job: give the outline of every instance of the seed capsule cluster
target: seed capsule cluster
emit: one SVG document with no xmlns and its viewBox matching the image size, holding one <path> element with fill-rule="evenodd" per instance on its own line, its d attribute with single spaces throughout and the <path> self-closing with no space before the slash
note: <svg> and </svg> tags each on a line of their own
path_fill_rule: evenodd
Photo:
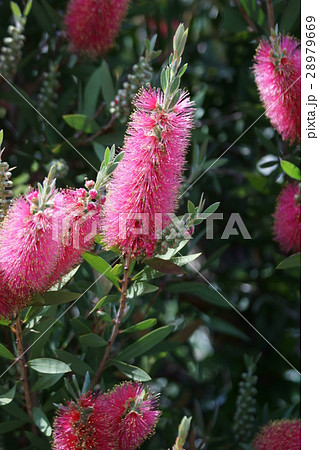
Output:
<svg viewBox="0 0 319 450">
<path fill-rule="evenodd" d="M 110 111 L 117 118 L 122 122 L 126 122 L 131 110 L 132 106 L 131 104 L 134 97 L 142 85 L 144 86 L 151 81 L 152 68 L 148 60 L 145 56 L 141 56 L 138 63 L 133 66 L 132 71 L 127 77 L 127 81 L 124 82 L 122 88 L 118 90 L 117 94 L 115 98 L 111 103 L 110 107 Z"/>
<path fill-rule="evenodd" d="M 255 387 L 258 378 L 254 373 L 256 368 L 255 364 L 251 364 L 248 368 L 247 371 L 242 374 L 242 380 L 239 384 L 239 394 L 237 398 L 237 406 L 234 418 L 234 435 L 237 442 L 246 443 L 251 440 L 255 422 L 256 408 L 256 398 L 257 390 Z"/>
<path fill-rule="evenodd" d="M 10 25 L 8 28 L 8 36 L 3 39 L 3 45 L 1 49 L 0 60 L 0 72 L 6 80 L 11 81 L 14 77 L 16 73 L 18 64 L 21 60 L 22 52 L 21 50 L 24 44 L 25 38 L 23 34 L 24 27 L 22 22 L 15 25 Z"/>
<path fill-rule="evenodd" d="M 12 197 L 13 197 L 12 188 L 13 182 L 10 180 L 11 176 L 11 172 L 8 163 L 1 160 L 1 152 L 0 155 L 0 223 L 4 219 Z"/>
<path fill-rule="evenodd" d="M 169 248 L 177 248 L 183 240 L 189 239 L 193 233 L 193 227 L 189 228 L 182 219 L 177 221 L 175 223 L 171 223 L 161 231 L 161 235 L 158 241 L 157 249 L 156 254 L 162 255 L 166 253 Z"/>
<path fill-rule="evenodd" d="M 58 96 L 56 91 L 59 86 L 58 78 L 60 74 L 58 70 L 58 64 L 51 63 L 48 72 L 44 72 L 43 76 L 43 80 L 38 97 L 38 108 L 41 113 L 46 114 L 56 108 L 56 103 Z"/>
</svg>

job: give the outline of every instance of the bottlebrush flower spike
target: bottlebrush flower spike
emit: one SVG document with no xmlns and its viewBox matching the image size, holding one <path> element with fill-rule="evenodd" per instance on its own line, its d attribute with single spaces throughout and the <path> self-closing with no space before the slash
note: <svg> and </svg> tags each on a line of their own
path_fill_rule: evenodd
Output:
<svg viewBox="0 0 319 450">
<path fill-rule="evenodd" d="M 282 251 L 286 253 L 293 252 L 299 252 L 301 248 L 301 215 L 300 192 L 300 188 L 298 183 L 288 183 L 283 188 L 278 198 L 274 216 L 274 233 L 275 239 L 279 244 Z"/>
<path fill-rule="evenodd" d="M 67 35 L 70 41 L 70 50 L 80 54 L 85 53 L 94 59 L 100 56 L 104 56 L 111 47 L 119 31 L 120 26 L 126 15 L 129 3 L 129 0 L 70 0 L 64 22 L 65 22 Z"/>
<path fill-rule="evenodd" d="M 178 89 L 181 75 L 186 69 L 186 64 L 177 75 L 187 35 L 182 24 L 176 34 L 178 38 L 174 37 L 174 53 L 170 59 L 170 65 L 166 68 L 162 81 L 163 92 L 151 88 L 141 89 L 134 102 L 136 109 L 131 118 L 126 135 L 124 146 L 125 154 L 121 163 L 115 171 L 109 189 L 107 200 L 104 206 L 104 216 L 102 220 L 102 232 L 105 243 L 110 247 L 116 246 L 122 253 L 130 252 L 133 257 L 145 256 L 150 258 L 155 250 L 157 239 L 157 233 L 167 226 L 170 220 L 168 214 L 174 212 L 176 208 L 178 190 L 185 162 L 185 156 L 190 137 L 190 132 L 193 126 L 193 104 L 186 92 L 182 92 Z"/>
<path fill-rule="evenodd" d="M 53 239 L 52 224 L 53 201 L 55 193 L 55 181 L 52 170 L 44 183 L 24 197 L 20 197 L 13 202 L 1 227 L 0 240 L 0 270 L 3 282 L 10 292 L 10 299 L 13 303 L 22 301 L 26 304 L 32 293 L 45 291 L 48 287 L 48 280 L 55 264 L 58 250 L 58 243 Z"/>
<path fill-rule="evenodd" d="M 52 285 L 56 283 L 81 261 L 82 254 L 90 249 L 94 243 L 94 237 L 99 233 L 100 223 L 100 204 L 101 200 L 97 192 L 93 199 L 91 191 L 81 188 L 79 189 L 72 189 L 61 191 L 56 195 L 55 202 L 56 212 L 54 215 L 54 219 L 55 240 L 60 243 L 60 248 L 55 267 L 50 278 L 49 285 Z"/>
<path fill-rule="evenodd" d="M 283 138 L 291 143 L 300 142 L 301 130 L 301 52 L 299 43 L 293 36 L 277 35 L 273 32 L 270 40 L 262 39 L 257 50 L 253 69 L 257 86 L 259 91 L 260 97 L 267 112 L 266 113 L 272 124 Z"/>
<path fill-rule="evenodd" d="M 133 450 L 137 448 L 149 437 L 154 433 L 156 424 L 161 413 L 158 409 L 158 398 L 150 394 L 144 386 L 136 382 L 127 382 L 115 387 L 113 391 L 107 393 L 106 398 L 106 426 L 109 445 L 112 450 Z"/>
<path fill-rule="evenodd" d="M 297 450 L 301 449 L 301 421 L 296 419 L 294 420 L 277 420 L 263 427 L 259 433 L 256 436 L 252 444 L 254 450 Z"/>
<path fill-rule="evenodd" d="M 83 449 L 106 450 L 111 450 L 108 444 L 108 434 L 107 436 L 108 425 L 106 420 L 107 410 L 105 394 L 101 393 L 96 394 L 89 391 L 80 397 L 77 402 L 71 401 L 65 406 L 61 406 L 54 421 L 53 428 L 53 449 L 58 450 L 79 450 Z"/>
</svg>

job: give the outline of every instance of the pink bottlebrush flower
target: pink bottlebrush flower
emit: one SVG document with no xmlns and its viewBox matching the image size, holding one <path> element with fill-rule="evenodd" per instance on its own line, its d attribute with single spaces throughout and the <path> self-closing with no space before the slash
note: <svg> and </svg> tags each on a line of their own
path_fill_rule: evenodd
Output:
<svg viewBox="0 0 319 450">
<path fill-rule="evenodd" d="M 74 190 L 70 189 L 59 192 L 55 199 L 55 211 L 54 218 L 55 238 L 59 245 L 60 251 L 55 267 L 50 278 L 50 285 L 54 285 L 58 281 L 78 264 L 80 263 L 82 254 L 90 249 L 94 243 L 94 237 L 98 234 L 100 225 L 100 208 L 99 204 L 87 203 L 86 192 L 84 188 Z M 89 207 L 93 204 L 93 208 Z"/>
<path fill-rule="evenodd" d="M 150 88 L 141 90 L 135 101 L 136 110 L 133 114 L 128 128 L 124 144 L 125 156 L 115 171 L 109 187 L 108 199 L 103 208 L 104 216 L 102 223 L 103 236 L 106 243 L 109 247 L 116 246 L 122 253 L 129 252 L 135 257 L 142 256 L 151 257 L 154 252 L 157 240 L 156 232 L 161 230 L 167 226 L 170 220 L 168 214 L 175 211 L 178 191 L 185 161 L 185 154 L 189 141 L 191 129 L 193 125 L 193 104 L 186 93 L 182 93 L 180 99 L 173 109 L 168 112 L 163 111 L 163 93 Z"/>
<path fill-rule="evenodd" d="M 84 53 L 88 55 L 92 58 L 96 58 L 100 56 L 104 56 L 111 47 L 119 31 L 120 26 L 124 19 L 129 5 L 129 0 L 70 0 L 69 2 L 65 19 L 66 32 L 70 41 L 70 50 L 80 54 Z"/>
<path fill-rule="evenodd" d="M 280 194 L 277 201 L 277 205 L 274 214 L 274 233 L 275 239 L 279 244 L 282 251 L 286 253 L 293 252 L 299 252 L 301 248 L 301 215 L 300 192 L 299 183 L 289 183 L 285 185 Z"/>
<path fill-rule="evenodd" d="M 154 433 L 156 424 L 161 413 L 158 409 L 158 401 L 156 396 L 152 396 L 140 383 L 127 382 L 117 386 L 106 395 L 106 415 L 107 433 L 111 450 L 133 450 L 137 448 L 149 437 Z"/>
<path fill-rule="evenodd" d="M 14 303 L 22 301 L 26 303 L 30 296 L 35 292 L 44 292 L 48 287 L 48 280 L 55 265 L 58 251 L 58 243 L 53 239 L 52 216 L 52 207 L 32 213 L 33 203 L 32 199 L 37 198 L 34 194 L 27 197 L 20 197 L 13 202 L 1 227 L 0 240 L 0 270 L 4 284 L 10 292 L 10 301 Z"/>
<path fill-rule="evenodd" d="M 83 449 L 100 450 L 111 450 L 108 444 L 107 427 L 107 423 L 106 419 L 107 411 L 105 396 L 103 393 L 94 394 L 90 391 L 79 398 L 77 402 L 71 401 L 65 406 L 61 406 L 54 421 L 53 428 L 53 449 L 58 450 L 79 450 Z"/>
<path fill-rule="evenodd" d="M 299 43 L 294 37 L 282 35 L 277 36 L 271 36 L 270 41 L 262 39 L 256 52 L 253 70 L 255 75 L 255 79 L 263 105 L 267 111 L 266 114 L 272 124 L 283 138 L 291 143 L 300 142 L 301 130 L 301 52 Z"/>
<path fill-rule="evenodd" d="M 278 420 L 270 423 L 262 428 L 260 432 L 256 436 L 252 444 L 254 450 L 297 450 L 301 449 L 301 421 L 296 419 L 294 420 Z"/>
</svg>

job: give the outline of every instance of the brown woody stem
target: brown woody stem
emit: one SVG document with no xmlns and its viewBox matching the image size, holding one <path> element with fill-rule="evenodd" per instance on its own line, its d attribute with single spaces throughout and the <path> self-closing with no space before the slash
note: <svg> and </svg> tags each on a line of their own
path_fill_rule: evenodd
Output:
<svg viewBox="0 0 319 450">
<path fill-rule="evenodd" d="M 239 0 L 234 0 L 236 5 L 244 19 L 247 23 L 251 29 L 252 31 L 257 32 L 258 30 L 256 25 L 252 19 L 249 16 L 242 5 Z"/>
<path fill-rule="evenodd" d="M 274 18 L 274 14 L 272 0 L 266 0 L 267 8 L 267 12 L 269 28 L 271 30 L 275 28 Z"/>
<path fill-rule="evenodd" d="M 102 374 L 109 359 L 111 350 L 116 338 L 119 333 L 119 329 L 124 313 L 126 304 L 128 283 L 129 283 L 129 273 L 131 262 L 131 255 L 127 254 L 125 258 L 124 269 L 124 274 L 122 282 L 121 295 L 120 304 L 114 324 L 111 335 L 109 340 L 103 357 L 91 385 L 91 390 L 97 384 Z"/>
<path fill-rule="evenodd" d="M 33 422 L 32 401 L 30 391 L 28 380 L 27 368 L 25 359 L 24 354 L 23 342 L 22 333 L 22 324 L 21 317 L 19 312 L 16 319 L 16 339 L 18 354 L 18 362 L 20 369 L 21 375 L 21 379 L 23 387 L 27 411 L 30 418 Z"/>
</svg>

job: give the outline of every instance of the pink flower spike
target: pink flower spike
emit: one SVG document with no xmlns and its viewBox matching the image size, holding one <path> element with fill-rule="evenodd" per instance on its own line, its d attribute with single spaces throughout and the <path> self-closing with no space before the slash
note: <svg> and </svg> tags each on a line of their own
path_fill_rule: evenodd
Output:
<svg viewBox="0 0 319 450">
<path fill-rule="evenodd" d="M 301 249 L 301 215 L 300 192 L 299 183 L 287 183 L 282 190 L 277 201 L 277 205 L 274 214 L 274 235 L 275 239 L 279 244 L 282 251 L 286 253 L 295 252 L 299 252 Z"/>
<path fill-rule="evenodd" d="M 86 180 L 85 182 L 85 186 L 87 189 L 91 189 L 95 184 L 96 183 L 92 180 Z"/>
<path fill-rule="evenodd" d="M 100 217 L 99 210 L 93 202 L 87 205 L 88 212 L 86 212 L 85 202 L 79 202 L 78 197 L 82 195 L 84 189 L 81 188 L 77 190 L 72 189 L 61 191 L 57 194 L 55 201 L 55 211 L 54 215 L 55 233 L 55 238 L 59 243 L 60 251 L 54 269 L 51 274 L 50 281 L 51 286 L 56 283 L 71 270 L 81 261 L 82 254 L 90 249 L 94 243 L 94 237 L 99 233 L 100 225 Z"/>
<path fill-rule="evenodd" d="M 70 41 L 70 50 L 80 54 L 84 53 L 94 59 L 98 57 L 103 57 L 113 45 L 115 39 L 119 31 L 121 24 L 125 18 L 129 3 L 129 0 L 70 0 L 68 6 L 66 15 L 64 20 L 67 34 Z"/>
<path fill-rule="evenodd" d="M 158 399 L 150 394 L 144 386 L 136 382 L 126 382 L 116 387 L 106 395 L 106 417 L 107 431 L 110 447 L 115 450 L 133 450 L 137 448 L 149 437 L 154 433 L 156 424 L 161 413 L 158 409 Z"/>
<path fill-rule="evenodd" d="M 297 419 L 293 420 L 277 420 L 266 425 L 261 430 L 256 436 L 252 444 L 254 450 L 301 450 L 301 422 Z"/>
<path fill-rule="evenodd" d="M 19 302 L 23 301 L 25 305 L 30 297 L 34 292 L 43 292 L 48 289 L 48 281 L 51 273 L 55 265 L 58 253 L 58 244 L 53 238 L 52 215 L 52 208 L 47 208 L 32 215 L 30 202 L 24 197 L 18 197 L 11 206 L 1 228 L 0 239 L 0 271 L 2 275 L 3 282 L 11 292 L 13 302 Z"/>
<path fill-rule="evenodd" d="M 256 52 L 253 70 L 255 75 L 255 79 L 263 105 L 267 111 L 266 115 L 270 119 L 271 123 L 284 140 L 288 141 L 292 144 L 300 141 L 301 131 L 301 54 L 299 42 L 293 37 L 278 34 L 279 36 L 271 36 L 270 41 L 262 39 Z"/>
<path fill-rule="evenodd" d="M 80 397 L 76 404 L 74 401 L 68 402 L 67 406 L 61 406 L 54 421 L 53 428 L 53 450 L 79 450 L 83 449 L 100 450 L 111 450 L 108 444 L 107 427 L 107 423 L 105 419 L 107 413 L 105 397 L 103 393 L 96 394 L 89 392 Z"/>
<path fill-rule="evenodd" d="M 106 202 L 103 207 L 102 230 L 105 243 L 110 247 L 117 246 L 122 253 L 129 252 L 135 257 L 143 256 L 150 257 L 154 254 L 157 241 L 156 232 L 166 227 L 170 221 L 168 214 L 174 212 L 176 208 L 178 191 L 182 178 L 185 161 L 185 156 L 190 137 L 190 133 L 193 126 L 193 105 L 187 93 L 182 92 L 179 100 L 173 110 L 163 111 L 163 93 L 150 88 L 141 90 L 135 100 L 136 111 L 132 115 L 126 135 L 124 147 L 125 154 L 123 159 L 114 172 Z"/>
</svg>

